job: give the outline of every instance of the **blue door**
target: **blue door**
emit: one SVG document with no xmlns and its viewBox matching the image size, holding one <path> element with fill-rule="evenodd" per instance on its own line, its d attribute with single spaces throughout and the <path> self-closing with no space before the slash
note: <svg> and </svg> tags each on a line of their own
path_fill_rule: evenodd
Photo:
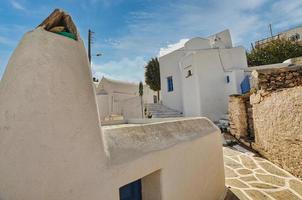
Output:
<svg viewBox="0 0 302 200">
<path fill-rule="evenodd" d="M 241 83 L 240 86 L 241 86 L 241 90 L 242 94 L 244 94 L 250 91 L 250 89 L 249 76 L 245 76 L 245 77 Z"/>
<path fill-rule="evenodd" d="M 119 190 L 120 200 L 142 200 L 141 187 L 141 181 L 140 179 L 138 180 L 121 187 Z"/>
</svg>

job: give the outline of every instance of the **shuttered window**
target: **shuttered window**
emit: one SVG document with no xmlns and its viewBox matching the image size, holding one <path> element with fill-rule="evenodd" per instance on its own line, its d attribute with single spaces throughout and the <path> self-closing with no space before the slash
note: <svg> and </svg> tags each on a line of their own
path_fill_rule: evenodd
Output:
<svg viewBox="0 0 302 200">
<path fill-rule="evenodd" d="M 170 77 L 167 77 L 167 81 L 168 91 L 169 92 L 173 91 L 173 80 L 172 76 L 168 76 Z"/>
</svg>

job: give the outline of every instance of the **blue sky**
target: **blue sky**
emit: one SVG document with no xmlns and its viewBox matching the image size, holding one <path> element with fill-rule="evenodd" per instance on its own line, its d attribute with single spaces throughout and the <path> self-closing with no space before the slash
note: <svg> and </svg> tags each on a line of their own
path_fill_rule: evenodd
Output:
<svg viewBox="0 0 302 200">
<path fill-rule="evenodd" d="M 24 33 L 36 27 L 55 8 L 62 8 L 71 14 L 80 32 L 82 38 L 86 41 L 88 27 L 95 32 L 95 37 L 93 49 L 94 53 L 103 52 L 103 57 L 93 57 L 93 75 L 100 77 L 104 75 L 108 77 L 122 80 L 135 81 L 143 80 L 144 66 L 148 59 L 159 54 L 160 49 L 167 51 L 176 43 L 185 39 L 197 36 L 207 36 L 225 29 L 229 27 L 235 45 L 242 45 L 249 48 L 251 42 L 269 36 L 268 24 L 272 24 L 274 33 L 302 24 L 302 0 L 176 0 L 50 0 L 1 0 L 0 5 L 0 78 L 3 73 L 9 57 Z"/>
</svg>

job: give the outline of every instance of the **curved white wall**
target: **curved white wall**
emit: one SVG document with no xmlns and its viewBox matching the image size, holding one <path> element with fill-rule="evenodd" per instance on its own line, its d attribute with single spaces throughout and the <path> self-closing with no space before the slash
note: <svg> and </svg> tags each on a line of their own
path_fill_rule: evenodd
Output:
<svg viewBox="0 0 302 200">
<path fill-rule="evenodd" d="M 184 48 L 187 50 L 194 50 L 192 51 L 196 50 L 207 49 L 211 48 L 210 43 L 211 42 L 207 39 L 202 38 L 198 37 L 191 39 L 185 43 Z"/>
<path fill-rule="evenodd" d="M 0 86 L 0 196 L 2 200 L 81 200 L 85 199 L 94 200 L 119 200 L 119 187 L 159 170 L 161 174 L 160 186 L 161 192 L 161 200 L 198 200 L 202 199 L 215 200 L 220 199 L 225 190 L 224 181 L 224 170 L 220 131 L 213 123 L 204 118 L 181 120 L 144 125 L 126 125 L 104 129 L 101 133 L 95 94 L 86 53 L 83 43 L 63 36 L 48 32 L 39 28 L 26 34 L 11 57 Z"/>
</svg>

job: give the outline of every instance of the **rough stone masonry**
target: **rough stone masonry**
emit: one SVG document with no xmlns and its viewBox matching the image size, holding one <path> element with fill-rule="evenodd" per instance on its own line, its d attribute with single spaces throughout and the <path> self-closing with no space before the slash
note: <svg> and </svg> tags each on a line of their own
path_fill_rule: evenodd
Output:
<svg viewBox="0 0 302 200">
<path fill-rule="evenodd" d="M 258 90 L 273 91 L 280 89 L 289 88 L 291 88 L 297 86 L 302 85 L 302 67 L 300 66 L 297 66 L 293 67 L 288 67 L 282 68 L 272 69 L 254 70 L 252 73 L 252 87 Z"/>
<path fill-rule="evenodd" d="M 248 125 L 246 105 L 246 97 L 242 95 L 231 95 L 229 98 L 229 114 L 230 130 L 231 134 L 235 136 L 237 138 L 245 137 L 247 134 L 248 129 Z"/>
<path fill-rule="evenodd" d="M 302 178 L 302 106 L 302 67 L 300 66 L 277 69 L 263 70 L 253 71 L 252 75 L 253 81 L 254 79 L 253 85 L 256 89 L 250 97 L 250 101 L 252 105 L 254 126 L 255 142 L 253 146 L 261 154 L 273 162 L 279 165 L 297 177 Z"/>
</svg>

